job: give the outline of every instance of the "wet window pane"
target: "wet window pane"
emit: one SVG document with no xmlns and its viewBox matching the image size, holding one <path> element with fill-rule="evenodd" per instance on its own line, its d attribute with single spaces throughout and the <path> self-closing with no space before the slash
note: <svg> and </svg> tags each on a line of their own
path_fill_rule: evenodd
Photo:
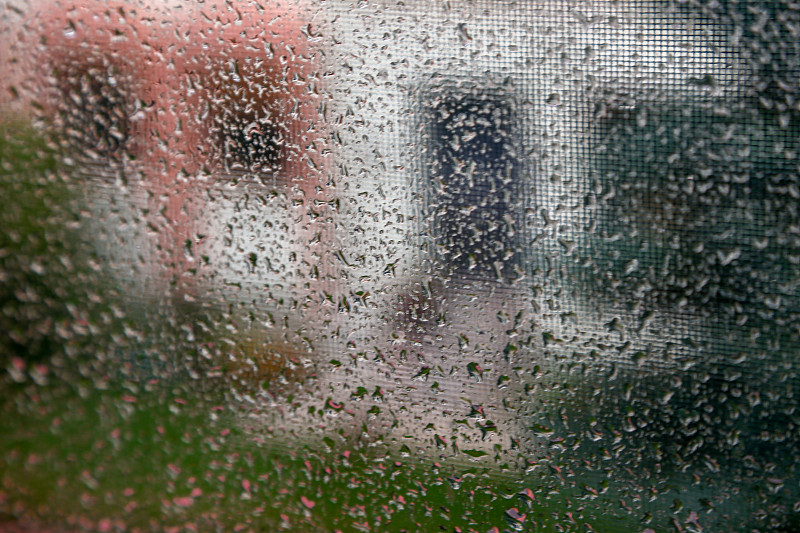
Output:
<svg viewBox="0 0 800 533">
<path fill-rule="evenodd" d="M 493 2 L 358 2 L 35 1 L 3 3 L 0 29 L 0 531 L 54 531 L 776 531 L 800 530 L 800 454 L 798 352 L 800 348 L 799 7 L 789 2 L 743 1 Z"/>
</svg>

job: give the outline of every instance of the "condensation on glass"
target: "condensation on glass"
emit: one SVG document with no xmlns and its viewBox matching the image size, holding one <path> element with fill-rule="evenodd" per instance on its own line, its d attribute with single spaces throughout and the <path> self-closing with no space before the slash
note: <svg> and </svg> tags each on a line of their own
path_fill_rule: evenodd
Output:
<svg viewBox="0 0 800 533">
<path fill-rule="evenodd" d="M 680 1 L 553 2 L 293 1 L 288 2 L 54 1 L 4 2 L 0 19 L 0 402 L 0 529 L 14 531 L 792 531 L 800 529 L 798 394 L 800 216 L 798 83 L 800 10 L 792 2 Z"/>
</svg>

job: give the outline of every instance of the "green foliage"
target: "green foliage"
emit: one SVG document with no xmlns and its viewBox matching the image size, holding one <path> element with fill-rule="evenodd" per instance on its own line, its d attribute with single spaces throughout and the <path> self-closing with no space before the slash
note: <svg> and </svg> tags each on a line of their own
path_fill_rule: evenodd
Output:
<svg viewBox="0 0 800 533">
<path fill-rule="evenodd" d="M 59 172 L 58 146 L 27 124 L 17 122 L 8 124 L 0 124 L 0 196 L 3 204 L 0 208 L 0 323 L 0 360 L 13 356 L 31 360 L 45 359 L 55 349 L 57 325 L 69 318 L 68 305 L 75 295 L 69 288 L 74 286 L 74 266 L 68 250 L 76 240 L 70 225 L 71 218 L 67 214 L 71 195 Z"/>
<path fill-rule="evenodd" d="M 235 530 L 272 531 L 434 531 L 441 530 L 484 531 L 493 526 L 529 531 L 631 531 L 634 525 L 616 517 L 608 502 L 597 500 L 593 506 L 579 491 L 567 487 L 559 477 L 540 472 L 530 475 L 473 464 L 436 463 L 434 458 L 380 452 L 375 448 L 330 433 L 318 447 L 302 442 L 291 442 L 266 430 L 258 434 L 243 430 L 235 403 L 198 389 L 197 383 L 178 386 L 158 382 L 142 383 L 81 380 L 67 384 L 54 380 L 47 386 L 30 385 L 12 390 L 0 386 L 4 438 L 0 440 L 0 481 L 9 498 L 0 499 L 0 511 L 13 520 L 38 516 L 43 526 L 64 526 L 75 520 L 94 531 L 107 520 L 127 531 L 195 526 L 201 531 Z"/>
</svg>

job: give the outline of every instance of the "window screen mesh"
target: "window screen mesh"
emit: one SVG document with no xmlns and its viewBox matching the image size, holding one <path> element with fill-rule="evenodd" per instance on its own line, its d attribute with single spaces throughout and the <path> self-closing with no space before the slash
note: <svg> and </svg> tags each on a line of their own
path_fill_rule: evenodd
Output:
<svg viewBox="0 0 800 533">
<path fill-rule="evenodd" d="M 800 528 L 798 329 L 800 222 L 798 74 L 800 9 L 790 1 L 405 2 L 53 2 L 41 0 L 26 4 L 6 3 L 0 16 L 0 314 L 0 530 L 23 531 L 794 531 Z"/>
</svg>

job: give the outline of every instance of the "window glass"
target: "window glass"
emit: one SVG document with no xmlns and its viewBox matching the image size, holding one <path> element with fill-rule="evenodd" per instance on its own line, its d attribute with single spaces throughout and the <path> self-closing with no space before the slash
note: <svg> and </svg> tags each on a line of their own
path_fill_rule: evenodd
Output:
<svg viewBox="0 0 800 533">
<path fill-rule="evenodd" d="M 446 2 L 293 0 L 288 2 L 36 0 L 4 3 L 0 21 L 0 525 L 2 531 L 794 531 L 800 528 L 800 379 L 797 374 L 800 327 L 800 107 L 798 93 L 800 11 L 789 1 Z"/>
</svg>

